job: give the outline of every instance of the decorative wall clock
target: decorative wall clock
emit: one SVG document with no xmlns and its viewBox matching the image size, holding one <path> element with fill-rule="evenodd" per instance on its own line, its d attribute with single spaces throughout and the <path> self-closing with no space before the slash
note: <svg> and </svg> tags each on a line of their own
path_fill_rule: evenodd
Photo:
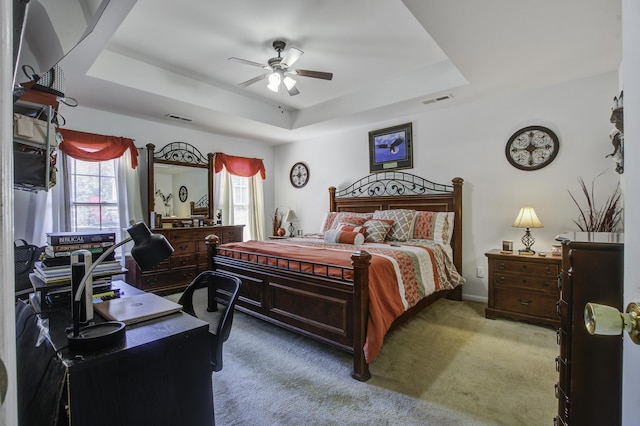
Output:
<svg viewBox="0 0 640 426">
<path fill-rule="evenodd" d="M 181 202 L 185 202 L 187 199 L 188 195 L 188 191 L 186 187 L 187 186 L 181 186 L 179 189 L 179 198 Z"/>
<path fill-rule="evenodd" d="M 304 187 L 307 183 L 309 179 L 309 169 L 306 164 L 301 162 L 296 162 L 292 167 L 290 173 L 290 181 L 292 185 L 296 188 L 300 188 Z"/>
<path fill-rule="evenodd" d="M 506 144 L 505 153 L 510 164 L 519 169 L 524 170 L 535 170 L 543 168 L 552 162 L 557 155 L 559 148 L 559 140 L 555 133 L 546 127 L 538 126 L 530 126 L 519 130 L 512 135 Z"/>
</svg>

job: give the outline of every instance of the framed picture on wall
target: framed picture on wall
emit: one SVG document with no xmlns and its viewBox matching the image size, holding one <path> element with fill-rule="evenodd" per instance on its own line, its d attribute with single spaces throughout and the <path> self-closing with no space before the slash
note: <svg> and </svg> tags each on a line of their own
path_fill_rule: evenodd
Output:
<svg viewBox="0 0 640 426">
<path fill-rule="evenodd" d="M 412 122 L 369 132 L 369 144 L 370 172 L 374 172 L 412 168 L 413 167 L 412 148 Z"/>
</svg>

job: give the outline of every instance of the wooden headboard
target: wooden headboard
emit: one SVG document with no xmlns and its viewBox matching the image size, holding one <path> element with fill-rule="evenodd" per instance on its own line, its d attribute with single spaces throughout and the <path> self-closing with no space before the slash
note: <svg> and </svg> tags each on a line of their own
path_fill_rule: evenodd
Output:
<svg viewBox="0 0 640 426">
<path fill-rule="evenodd" d="M 391 171 L 372 174 L 361 179 L 346 188 L 338 191 L 335 187 L 329 187 L 330 204 L 329 211 L 370 212 L 377 210 L 402 209 L 409 209 L 425 211 L 454 212 L 454 229 L 451 242 L 454 257 L 453 261 L 458 271 L 462 274 L 462 191 L 463 179 L 459 177 L 452 178 L 452 185 L 438 184 L 408 173 Z"/>
</svg>

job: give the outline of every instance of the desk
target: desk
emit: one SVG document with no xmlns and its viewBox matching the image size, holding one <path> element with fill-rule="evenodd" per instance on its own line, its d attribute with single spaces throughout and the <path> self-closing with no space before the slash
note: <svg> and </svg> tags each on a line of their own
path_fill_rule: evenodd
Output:
<svg viewBox="0 0 640 426">
<path fill-rule="evenodd" d="M 70 425 L 178 425 L 214 425 L 208 324 L 183 312 L 176 313 L 126 327 L 126 344 L 122 347 L 110 348 L 82 355 L 68 349 L 65 329 L 72 323 L 69 310 L 41 312 L 40 316 L 49 320 L 49 332 L 48 340 L 59 355 L 55 357 L 56 367 L 62 366 L 64 371 L 62 391 L 57 395 L 63 408 L 60 417 L 67 418 Z M 125 296 L 141 292 L 121 281 L 116 285 L 123 290 Z M 102 320 L 96 315 L 96 321 Z"/>
</svg>

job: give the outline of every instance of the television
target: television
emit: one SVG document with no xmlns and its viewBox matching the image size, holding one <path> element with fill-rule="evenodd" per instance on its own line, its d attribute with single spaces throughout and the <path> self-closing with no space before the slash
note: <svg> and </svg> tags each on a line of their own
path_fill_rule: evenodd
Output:
<svg viewBox="0 0 640 426">
<path fill-rule="evenodd" d="M 13 76 L 14 100 L 17 91 L 21 90 L 20 83 L 38 79 L 57 64 L 93 30 L 110 0 L 13 0 Z M 28 74 L 23 73 L 23 65 Z"/>
</svg>

